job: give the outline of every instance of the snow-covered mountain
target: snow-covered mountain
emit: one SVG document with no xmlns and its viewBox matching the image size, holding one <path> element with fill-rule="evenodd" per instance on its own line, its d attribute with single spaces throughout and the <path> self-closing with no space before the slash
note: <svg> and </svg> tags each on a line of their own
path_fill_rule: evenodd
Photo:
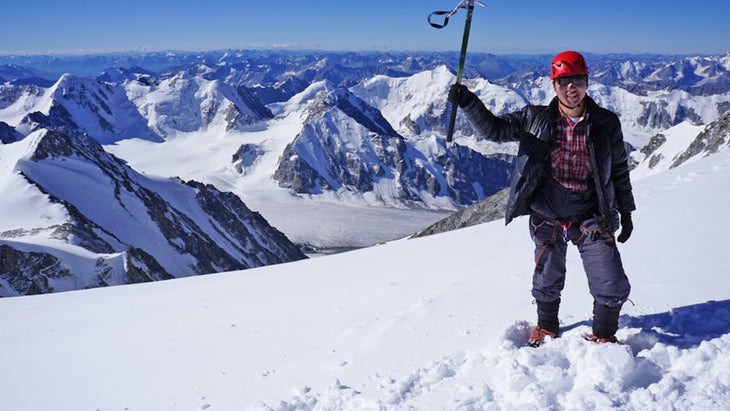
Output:
<svg viewBox="0 0 730 411">
<path fill-rule="evenodd" d="M 373 196 L 375 200 L 394 205 L 413 203 L 427 204 L 442 201 L 447 207 L 450 201 L 460 205 L 467 205 L 496 192 L 507 184 L 510 162 L 502 156 L 486 156 L 463 146 L 445 144 L 443 139 L 432 137 L 416 142 L 407 140 L 396 132 L 379 110 L 371 106 L 346 89 L 339 87 L 311 103 L 307 109 L 308 115 L 301 132 L 285 150 L 273 177 L 282 185 L 299 193 L 320 194 L 324 191 L 348 191 Z"/>
<path fill-rule="evenodd" d="M 245 87 L 235 88 L 216 80 L 211 81 L 190 75 L 187 71 L 181 71 L 170 77 L 162 78 L 143 70 L 136 71 L 116 69 L 109 69 L 96 78 L 81 78 L 65 73 L 51 86 L 46 88 L 35 84 L 14 85 L 8 84 L 0 87 L 0 109 L 3 113 L 2 120 L 24 135 L 41 128 L 52 129 L 72 135 L 88 135 L 103 144 L 110 144 L 123 139 L 138 138 L 160 142 L 172 132 L 185 132 L 205 129 L 212 124 L 221 125 L 225 131 L 242 129 L 272 115 Z"/>
<path fill-rule="evenodd" d="M 459 115 L 454 143 L 446 144 L 443 138 L 449 108 L 445 97 L 454 77 L 455 53 L 319 53 L 230 51 L 223 54 L 114 56 L 112 61 L 103 56 L 54 61 L 67 68 L 114 62 L 121 65 L 107 66 L 95 77 L 66 73 L 53 80 L 39 78 L 45 65 L 26 70 L 16 64 L 0 70 L 9 80 L 0 85 L 0 147 L 11 152 L 27 145 L 29 137 L 38 135 L 67 136 L 72 141 L 98 141 L 100 149 L 123 159 L 137 175 L 194 180 L 241 198 L 295 242 L 310 249 L 359 247 L 411 234 L 442 218 L 444 214 L 478 203 L 506 186 L 515 144 L 499 145 L 475 139 L 471 125 Z M 619 113 L 639 175 L 664 168 L 655 150 L 664 135 L 696 130 L 695 138 L 705 126 L 722 118 L 730 106 L 730 92 L 726 88 L 730 57 L 590 56 L 592 72 L 589 94 L 601 104 Z M 501 57 L 476 53 L 469 57 L 466 82 L 495 114 L 508 112 L 529 104 L 546 104 L 553 96 L 550 82 L 545 75 L 545 56 Z M 662 158 L 689 158 L 700 152 L 703 144 L 714 148 L 717 137 L 709 136 L 692 146 L 675 139 L 662 145 Z M 373 213 L 391 213 L 397 223 L 376 238 L 358 235 L 370 223 Z M 346 222 L 321 221 L 316 210 L 350 207 L 356 210 Z M 112 191 L 100 190 L 95 200 L 113 205 L 119 202 Z M 212 264 L 205 267 L 215 272 L 231 269 L 229 264 Z M 13 204 L 12 195 L 0 199 L 1 204 Z M 10 156 L 10 170 L 20 156 Z M 32 227 L 17 223 L 11 230 Z M 79 216 L 99 224 L 83 212 Z M 37 209 L 38 217 L 50 212 Z"/>
<path fill-rule="evenodd" d="M 236 195 L 219 191 L 212 186 L 192 181 L 186 182 L 173 178 L 151 178 L 135 172 L 123 161 L 106 152 L 97 141 L 85 135 L 69 136 L 58 131 L 38 130 L 20 141 L 1 146 L 0 201 L 0 297 L 65 291 L 92 287 L 135 283 L 262 266 L 305 258 L 301 251 L 281 233 L 269 225 L 260 215 L 249 210 Z"/>
<path fill-rule="evenodd" d="M 226 117 L 228 127 L 244 127 L 271 115 L 263 105 L 286 101 L 316 82 L 326 80 L 336 87 L 344 87 L 380 111 L 396 129 L 401 122 L 409 124 L 416 133 L 438 131 L 443 127 L 444 94 L 442 90 L 444 73 L 454 72 L 456 55 L 452 53 L 313 53 L 240 51 L 188 54 L 179 53 L 100 56 L 81 57 L 73 56 L 42 60 L 31 56 L 4 58 L 13 63 L 4 68 L 15 79 L 3 85 L 0 95 L 1 120 L 16 128 L 21 121 L 15 118 L 38 110 L 48 117 L 52 103 L 63 105 L 79 127 L 88 126 L 101 142 L 112 132 L 118 140 L 131 137 L 144 138 L 144 132 L 134 120 L 141 116 L 147 126 L 162 134 L 168 129 L 183 131 L 198 130 L 208 125 L 216 115 Z M 590 93 L 596 100 L 620 114 L 630 137 L 635 137 L 638 149 L 655 133 L 686 121 L 696 124 L 707 124 L 729 109 L 727 94 L 730 90 L 730 55 L 687 57 L 615 55 L 588 55 L 592 72 Z M 542 105 L 554 95 L 546 78 L 546 56 L 502 56 L 474 53 L 469 55 L 467 82 L 499 114 L 530 103 Z M 71 69 L 48 88 L 31 70 L 21 71 L 17 63 L 25 62 L 43 69 L 45 61 L 52 61 L 56 66 Z M 80 77 L 74 73 L 83 62 L 90 66 L 106 64 L 96 77 Z M 85 114 L 75 112 L 74 104 L 94 113 L 93 121 L 84 121 Z M 40 107 L 33 107 L 41 95 L 45 97 Z M 133 101 L 137 110 L 131 110 L 126 99 Z M 11 104 L 17 108 L 15 114 L 7 109 Z M 144 69 L 133 63 L 148 63 Z"/>
<path fill-rule="evenodd" d="M 730 148 L 730 111 L 705 126 L 697 126 L 685 122 L 653 136 L 649 143 L 639 151 L 632 153 L 633 159 L 636 167 L 633 171 L 633 175 L 639 177 L 658 173 L 681 165 L 687 162 L 692 162 Z"/>
</svg>

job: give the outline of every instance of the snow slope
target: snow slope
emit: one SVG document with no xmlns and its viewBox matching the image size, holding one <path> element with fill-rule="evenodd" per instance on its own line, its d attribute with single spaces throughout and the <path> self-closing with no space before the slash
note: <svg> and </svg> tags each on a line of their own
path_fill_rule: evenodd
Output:
<svg viewBox="0 0 730 411">
<path fill-rule="evenodd" d="M 730 195 L 730 149 L 636 181 L 635 235 L 620 248 L 633 286 L 632 302 L 625 305 L 618 336 L 628 344 L 599 346 L 584 342 L 579 335 L 588 329 L 591 302 L 576 249 L 569 251 L 568 278 L 561 313 L 564 335 L 538 349 L 522 347 L 534 314 L 530 293 L 532 247 L 523 217 L 505 228 L 500 221 L 413 240 L 404 240 L 325 257 L 237 272 L 127 286 L 0 300 L 0 397 L 3 409 L 12 410 L 508 410 L 536 409 L 715 410 L 730 409 L 730 296 L 725 242 L 730 222 L 725 216 Z"/>
</svg>

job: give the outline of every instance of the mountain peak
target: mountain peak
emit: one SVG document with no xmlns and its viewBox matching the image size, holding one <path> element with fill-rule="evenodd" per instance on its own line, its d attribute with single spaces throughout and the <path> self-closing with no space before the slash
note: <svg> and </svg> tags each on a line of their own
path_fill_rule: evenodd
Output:
<svg viewBox="0 0 730 411">
<path fill-rule="evenodd" d="M 398 136 L 398 134 L 384 117 L 380 111 L 369 105 L 346 88 L 342 87 L 338 87 L 330 93 L 325 102 L 331 107 L 335 107 L 343 112 L 348 116 L 356 121 L 367 129 L 374 133 L 389 136 Z"/>
<path fill-rule="evenodd" d="M 99 143 L 95 140 L 86 135 L 79 135 L 73 138 L 64 133 L 53 130 L 40 130 L 37 134 L 34 140 L 34 145 L 30 159 L 37 162 L 49 158 L 53 158 L 76 157 L 90 159 L 99 157 L 107 154 Z"/>
</svg>

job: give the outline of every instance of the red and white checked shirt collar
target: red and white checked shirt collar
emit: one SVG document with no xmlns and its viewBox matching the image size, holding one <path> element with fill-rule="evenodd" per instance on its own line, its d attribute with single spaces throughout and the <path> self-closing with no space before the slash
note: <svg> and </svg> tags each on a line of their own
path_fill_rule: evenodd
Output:
<svg viewBox="0 0 730 411">
<path fill-rule="evenodd" d="M 556 145 L 551 154 L 552 175 L 554 179 L 564 187 L 574 191 L 586 191 L 591 174 L 591 165 L 587 147 L 587 114 L 574 123 L 570 118 L 561 111 L 557 123 L 557 132 Z"/>
</svg>

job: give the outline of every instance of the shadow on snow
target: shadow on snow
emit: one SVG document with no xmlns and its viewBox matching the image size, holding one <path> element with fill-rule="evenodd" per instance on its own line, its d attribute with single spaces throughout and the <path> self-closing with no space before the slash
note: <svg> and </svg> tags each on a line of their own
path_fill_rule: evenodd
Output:
<svg viewBox="0 0 730 411">
<path fill-rule="evenodd" d="M 636 353 L 643 349 L 649 349 L 658 343 L 676 347 L 680 349 L 696 348 L 703 341 L 708 341 L 721 336 L 730 332 L 730 299 L 721 301 L 713 301 L 681 307 L 674 308 L 667 312 L 634 317 L 626 315 L 622 315 L 619 320 L 620 328 L 638 329 L 642 331 L 629 336 L 625 342 L 631 346 Z M 563 333 L 581 326 L 591 326 L 591 321 L 582 321 L 561 328 Z"/>
</svg>

